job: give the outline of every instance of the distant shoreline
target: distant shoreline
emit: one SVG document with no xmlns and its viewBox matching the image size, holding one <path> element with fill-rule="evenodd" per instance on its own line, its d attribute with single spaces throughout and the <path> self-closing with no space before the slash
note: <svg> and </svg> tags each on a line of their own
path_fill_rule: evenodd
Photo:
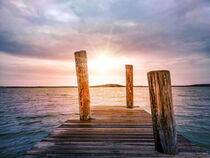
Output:
<svg viewBox="0 0 210 158">
<path fill-rule="evenodd" d="M 77 86 L 0 86 L 0 88 L 77 88 Z M 104 85 L 99 85 L 89 86 L 92 88 L 98 88 L 103 87 L 101 88 L 110 87 L 125 87 L 124 85 L 116 84 L 102 84 Z M 171 87 L 210 87 L 210 84 L 194 84 L 192 85 L 174 85 Z M 145 86 L 141 85 L 143 86 L 133 86 L 136 87 L 147 87 L 149 86 Z"/>
</svg>

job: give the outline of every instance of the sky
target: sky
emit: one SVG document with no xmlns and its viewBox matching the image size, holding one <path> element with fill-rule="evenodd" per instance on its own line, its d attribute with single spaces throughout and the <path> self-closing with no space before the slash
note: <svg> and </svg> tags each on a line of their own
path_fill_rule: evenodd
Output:
<svg viewBox="0 0 210 158">
<path fill-rule="evenodd" d="M 73 86 L 77 84 L 74 56 L 74 52 L 80 50 L 87 50 L 88 62 L 89 81 L 90 85 L 94 85 L 110 83 L 125 84 L 125 64 L 132 64 L 134 67 L 134 85 L 147 85 L 147 72 L 154 70 L 169 70 L 171 74 L 172 85 L 182 85 L 191 84 L 210 83 L 210 0 L 204 0 L 127 0 L 0 0 L 0 86 Z"/>
</svg>

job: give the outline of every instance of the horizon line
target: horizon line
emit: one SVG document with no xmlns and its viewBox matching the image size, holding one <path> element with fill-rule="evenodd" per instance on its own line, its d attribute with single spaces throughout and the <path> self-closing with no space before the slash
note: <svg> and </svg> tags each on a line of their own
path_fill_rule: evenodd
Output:
<svg viewBox="0 0 210 158">
<path fill-rule="evenodd" d="M 0 88 L 76 88 L 79 86 L 0 86 Z M 99 85 L 92 85 L 88 87 L 94 87 L 92 88 L 97 87 L 126 87 L 125 85 L 117 84 L 103 84 Z M 205 83 L 203 84 L 197 84 L 181 85 L 172 85 L 172 87 L 190 87 L 195 86 L 193 87 L 200 86 L 210 86 L 210 83 Z M 135 85 L 132 87 L 148 87 L 148 85 Z"/>
</svg>

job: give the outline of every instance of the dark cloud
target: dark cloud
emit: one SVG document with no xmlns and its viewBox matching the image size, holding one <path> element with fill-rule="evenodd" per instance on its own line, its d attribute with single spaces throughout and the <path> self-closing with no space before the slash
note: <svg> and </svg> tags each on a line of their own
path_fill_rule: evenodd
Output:
<svg viewBox="0 0 210 158">
<path fill-rule="evenodd" d="M 44 50 L 42 48 L 34 47 L 33 45 L 25 43 L 25 44 L 15 40 L 13 38 L 14 35 L 11 33 L 7 31 L 0 31 L 0 50 L 10 54 L 17 55 L 27 56 L 29 55 L 33 56 L 33 54 L 37 54 L 35 53 L 39 52 Z M 31 54 L 27 54 L 29 53 L 31 52 Z"/>
</svg>

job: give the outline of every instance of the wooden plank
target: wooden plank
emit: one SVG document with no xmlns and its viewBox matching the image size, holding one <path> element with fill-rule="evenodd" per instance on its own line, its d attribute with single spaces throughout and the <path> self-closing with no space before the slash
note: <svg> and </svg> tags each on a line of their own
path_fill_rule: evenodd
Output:
<svg viewBox="0 0 210 158">
<path fill-rule="evenodd" d="M 135 123 L 131 122 L 130 123 L 126 122 L 86 122 L 88 123 L 80 122 L 82 123 L 78 122 L 67 122 L 69 123 L 66 122 L 62 124 L 65 125 L 150 125 L 151 126 L 152 125 L 151 122 L 139 122 Z"/>
<path fill-rule="evenodd" d="M 105 106 L 91 107 L 91 112 L 93 119 L 87 121 L 81 120 L 69 119 L 46 137 L 42 141 L 38 143 L 22 157 L 26 158 L 51 157 L 67 158 L 65 157 L 94 158 L 99 157 L 103 158 L 114 157 L 112 158 L 127 157 L 171 157 L 175 158 L 182 157 L 187 157 L 191 158 L 200 157 L 208 157 L 210 156 L 200 148 L 192 143 L 181 135 L 179 133 L 177 136 L 178 140 L 178 144 L 179 154 L 174 156 L 158 153 L 160 152 L 155 151 L 155 145 L 154 141 L 151 117 L 148 113 L 138 108 L 128 109 L 123 106 L 116 106 L 118 107 L 110 106 L 108 107 Z"/>
</svg>

